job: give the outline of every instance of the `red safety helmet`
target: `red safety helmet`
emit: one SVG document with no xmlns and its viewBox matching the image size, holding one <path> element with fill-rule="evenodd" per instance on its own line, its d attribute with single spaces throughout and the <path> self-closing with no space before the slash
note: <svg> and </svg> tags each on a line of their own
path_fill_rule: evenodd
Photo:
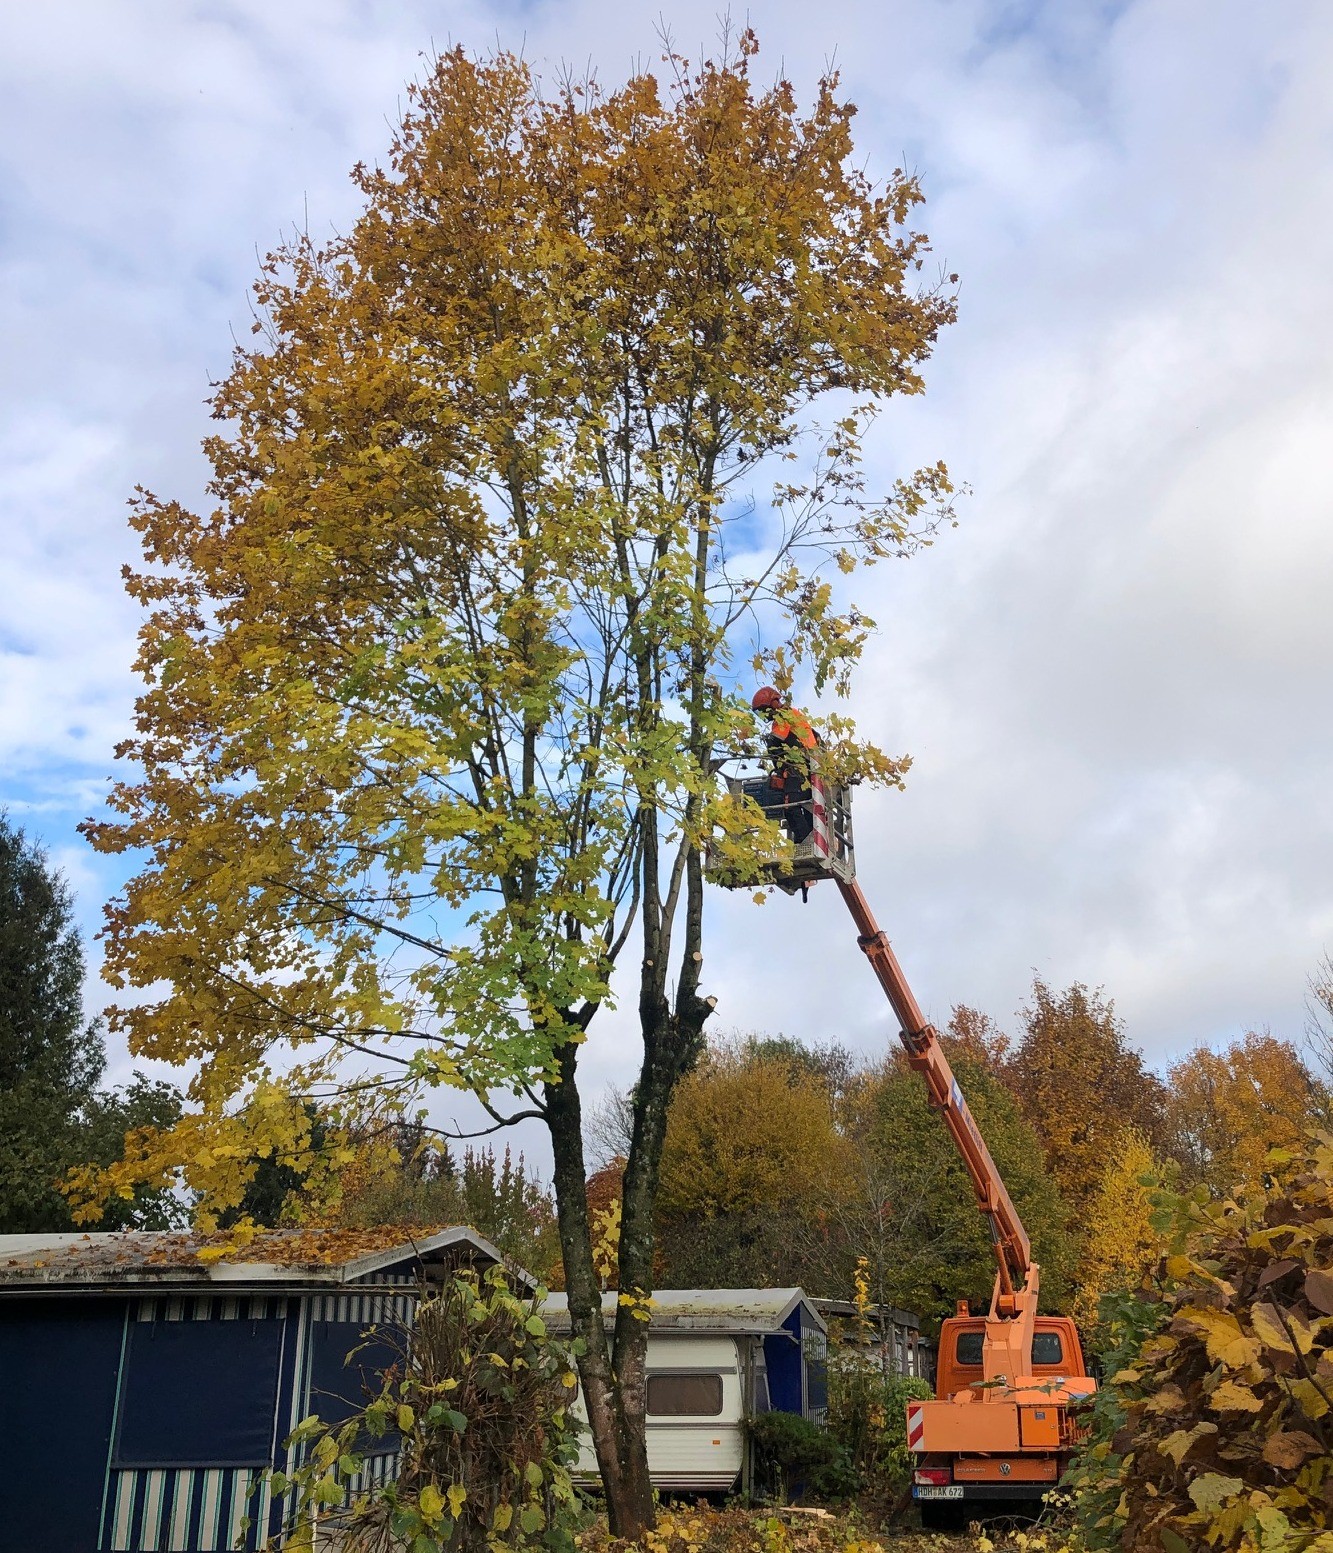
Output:
<svg viewBox="0 0 1333 1553">
<path fill-rule="evenodd" d="M 757 690 L 752 699 L 751 706 L 756 711 L 780 708 L 783 703 L 783 699 L 777 690 L 771 686 L 765 686 Z"/>
</svg>

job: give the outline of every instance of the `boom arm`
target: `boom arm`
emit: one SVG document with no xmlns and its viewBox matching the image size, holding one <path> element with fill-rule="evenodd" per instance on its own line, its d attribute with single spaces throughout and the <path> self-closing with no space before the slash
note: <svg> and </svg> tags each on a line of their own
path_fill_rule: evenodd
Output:
<svg viewBox="0 0 1333 1553">
<path fill-rule="evenodd" d="M 979 1208 L 988 1221 L 1000 1272 L 991 1315 L 1010 1319 L 1035 1306 L 1036 1269 L 1031 1260 L 1031 1243 L 943 1052 L 937 1031 L 925 1020 L 884 932 L 879 928 L 856 881 L 837 878 L 838 887 L 858 928 L 858 943 L 864 951 L 900 1022 L 900 1036 L 910 1065 L 924 1077 L 932 1105 L 940 1111 L 971 1180 Z"/>
</svg>

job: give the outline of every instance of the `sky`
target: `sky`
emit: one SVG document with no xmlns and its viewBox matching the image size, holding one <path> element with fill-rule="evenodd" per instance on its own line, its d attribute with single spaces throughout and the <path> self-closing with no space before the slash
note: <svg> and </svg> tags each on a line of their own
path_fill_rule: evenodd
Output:
<svg viewBox="0 0 1333 1553">
<path fill-rule="evenodd" d="M 914 761 L 905 792 L 857 797 L 858 875 L 929 1016 L 967 1002 L 1012 1030 L 1034 977 L 1103 988 L 1152 1065 L 1259 1028 L 1300 1041 L 1309 973 L 1333 947 L 1333 438 L 1333 8 L 1316 0 L 1261 7 L 1229 0 L 760 0 L 743 13 L 760 36 L 759 76 L 785 71 L 804 94 L 830 59 L 859 109 L 855 140 L 871 172 L 909 166 L 928 197 L 919 217 L 942 268 L 961 275 L 959 321 L 940 341 L 922 398 L 888 406 L 870 444 L 870 469 L 885 476 L 942 457 L 968 489 L 956 527 L 920 556 L 879 569 L 857 598 L 878 622 L 853 707 L 866 735 Z M 543 68 L 592 65 L 608 84 L 658 57 L 662 21 L 682 52 L 715 44 L 716 0 L 641 6 L 621 0 L 393 0 L 50 0 L 0 10 L 0 806 L 47 846 L 74 889 L 94 968 L 102 906 L 125 879 L 125 862 L 93 855 L 75 828 L 102 803 L 133 713 L 136 615 L 119 575 L 137 556 L 124 505 L 136 484 L 192 503 L 201 500 L 207 391 L 250 325 L 248 293 L 261 254 L 300 226 L 319 238 L 356 218 L 351 165 L 383 159 L 405 90 L 431 49 L 512 47 Z M 826 886 L 806 904 L 714 895 L 704 990 L 718 996 L 717 1028 L 774 1032 L 878 1053 L 894 1032 L 835 894 Z M 634 1030 L 616 1014 L 595 1031 L 586 1059 L 593 1088 L 632 1077 Z M 128 1077 L 129 1055 L 113 1048 L 111 1078 Z M 110 995 L 93 976 L 90 1010 Z"/>
</svg>

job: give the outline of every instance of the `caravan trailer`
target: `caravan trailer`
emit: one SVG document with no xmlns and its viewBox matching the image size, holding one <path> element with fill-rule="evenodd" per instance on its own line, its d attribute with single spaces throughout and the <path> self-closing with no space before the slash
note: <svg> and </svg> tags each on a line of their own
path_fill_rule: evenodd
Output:
<svg viewBox="0 0 1333 1553">
<path fill-rule="evenodd" d="M 650 1313 L 647 1360 L 647 1448 L 653 1485 L 667 1491 L 726 1492 L 749 1485 L 750 1463 L 743 1423 L 748 1416 L 771 1410 L 789 1411 L 822 1423 L 826 1403 L 824 1377 L 828 1335 L 823 1320 L 799 1288 L 769 1290 L 664 1290 L 655 1292 Z M 597 1478 L 597 1466 L 580 1399 L 575 1402 L 576 1417 L 586 1426 L 575 1474 L 586 1481 Z M 566 1296 L 553 1294 L 542 1308 L 550 1329 L 559 1336 L 570 1331 Z M 603 1296 L 603 1317 L 614 1321 L 618 1296 L 610 1291 Z"/>
</svg>

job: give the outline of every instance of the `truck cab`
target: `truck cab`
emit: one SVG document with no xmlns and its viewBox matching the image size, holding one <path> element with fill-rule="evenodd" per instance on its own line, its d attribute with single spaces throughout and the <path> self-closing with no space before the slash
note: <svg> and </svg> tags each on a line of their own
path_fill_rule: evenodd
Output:
<svg viewBox="0 0 1333 1553">
<path fill-rule="evenodd" d="M 984 1381 L 982 1354 L 986 1319 L 979 1317 L 950 1317 L 943 1322 L 937 1351 L 936 1396 L 945 1400 Z M 1035 1321 L 1032 1351 L 1032 1375 L 1045 1383 L 1087 1376 L 1087 1372 L 1080 1340 L 1074 1322 L 1068 1317 L 1038 1316 Z"/>
</svg>

